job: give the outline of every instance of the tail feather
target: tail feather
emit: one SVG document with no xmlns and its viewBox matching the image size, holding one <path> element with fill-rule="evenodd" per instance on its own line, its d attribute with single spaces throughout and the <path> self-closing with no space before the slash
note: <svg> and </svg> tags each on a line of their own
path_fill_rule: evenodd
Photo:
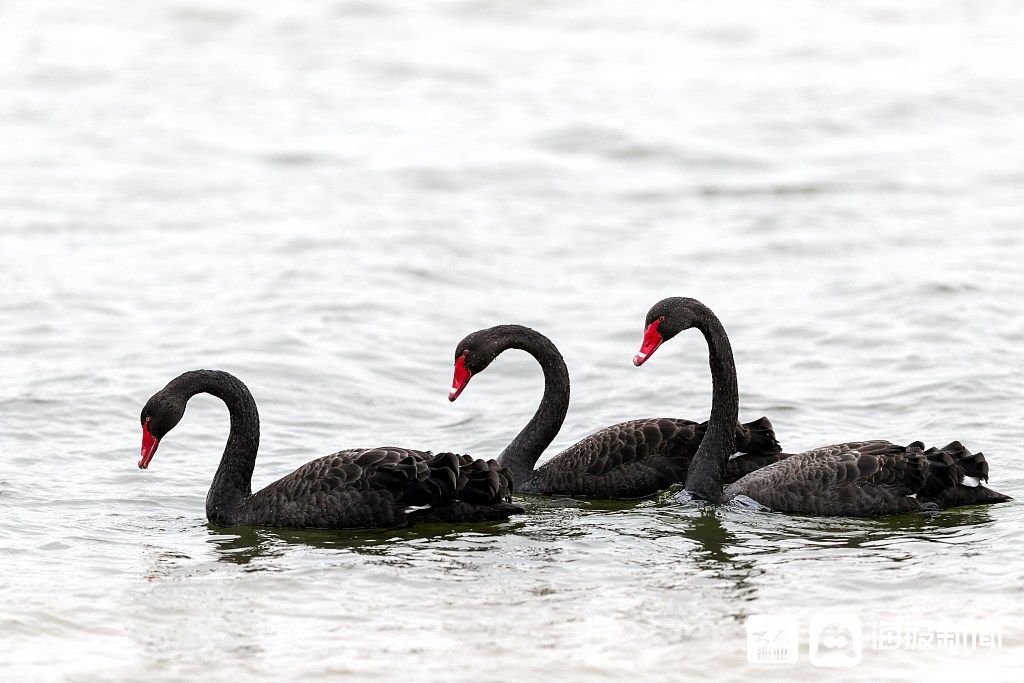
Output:
<svg viewBox="0 0 1024 683">
<path fill-rule="evenodd" d="M 776 438 L 772 424 L 766 416 L 754 421 L 739 425 L 737 430 L 736 447 L 738 452 L 750 454 L 776 454 L 781 452 L 781 447 Z"/>
<path fill-rule="evenodd" d="M 943 508 L 977 504 L 988 504 L 1009 501 L 1011 498 L 980 485 L 980 481 L 988 482 L 989 466 L 982 452 L 972 453 L 958 441 L 954 441 L 941 448 L 931 448 L 921 453 L 928 461 L 927 475 L 923 486 L 918 490 L 922 501 L 934 502 Z"/>
<path fill-rule="evenodd" d="M 923 497 L 932 498 L 939 496 L 942 492 L 959 484 L 963 477 L 962 472 L 956 465 L 956 461 L 953 454 L 942 449 L 933 448 L 925 450 L 916 442 L 907 447 L 908 463 L 903 473 L 903 484 L 911 491 Z"/>
<path fill-rule="evenodd" d="M 967 449 L 958 441 L 954 441 L 940 449 L 952 455 L 958 467 L 963 472 L 963 476 L 975 478 L 984 481 L 988 482 L 989 466 L 982 452 L 974 454 Z"/>
<path fill-rule="evenodd" d="M 455 499 L 471 504 L 486 505 L 510 502 L 513 489 L 513 478 L 511 472 L 507 467 L 503 467 L 495 460 L 474 459 L 470 456 L 462 456 Z"/>
<path fill-rule="evenodd" d="M 475 459 L 468 455 L 456 456 L 448 454 L 456 464 L 453 493 L 446 502 L 414 513 L 418 522 L 474 522 L 507 520 L 511 515 L 524 513 L 524 509 L 511 502 L 513 483 L 511 471 L 494 460 Z M 445 462 L 450 467 L 453 461 L 449 459 Z"/>
<path fill-rule="evenodd" d="M 401 503 L 413 506 L 444 504 L 452 500 L 456 493 L 460 466 L 458 456 L 451 453 L 440 453 L 425 462 L 416 459 L 410 456 L 408 466 L 403 462 L 402 470 L 413 469 L 406 476 L 406 486 L 401 495 Z M 427 476 L 423 477 L 422 465 L 427 467 Z M 382 476 L 384 472 L 379 472 L 377 476 Z"/>
</svg>

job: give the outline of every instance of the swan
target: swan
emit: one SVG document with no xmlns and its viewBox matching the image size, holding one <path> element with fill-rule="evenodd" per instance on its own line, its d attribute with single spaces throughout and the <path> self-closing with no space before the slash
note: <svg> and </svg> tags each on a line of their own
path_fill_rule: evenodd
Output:
<svg viewBox="0 0 1024 683">
<path fill-rule="evenodd" d="M 230 433 L 206 500 L 207 519 L 218 526 L 248 525 L 344 529 L 406 526 L 419 521 L 468 522 L 505 519 L 524 510 L 511 502 L 510 473 L 496 463 L 450 453 L 433 453 L 396 447 L 344 450 L 309 462 L 254 494 L 250 488 L 259 442 L 259 420 L 256 403 L 247 387 L 234 376 L 224 371 L 199 370 L 182 373 L 150 398 L 141 411 L 142 441 L 139 468 L 147 470 L 162 439 L 181 421 L 189 398 L 204 392 L 222 399 L 229 409 Z"/>
<path fill-rule="evenodd" d="M 509 349 L 523 350 L 533 356 L 541 366 L 544 378 L 544 394 L 535 415 L 498 457 L 498 465 L 510 469 L 516 492 L 604 499 L 634 499 L 650 496 L 685 479 L 688 465 L 704 435 L 706 425 L 683 419 L 667 418 L 638 419 L 609 426 L 583 439 L 535 469 L 536 462 L 558 433 L 567 414 L 570 392 L 568 371 L 562 356 L 550 339 L 533 329 L 520 325 L 500 325 L 468 334 L 456 347 L 453 381 L 448 400 L 454 401 L 465 389 L 471 378 L 483 372 L 500 354 Z M 778 459 L 780 451 L 771 424 L 766 417 L 744 425 L 733 422 L 735 440 L 744 454 L 729 461 L 725 477 L 732 480 Z"/>
<path fill-rule="evenodd" d="M 738 411 L 738 384 L 731 346 L 723 325 L 708 307 L 693 298 L 672 297 L 656 303 L 647 314 L 640 352 L 634 357 L 634 364 L 641 367 L 661 345 L 686 329 L 697 328 L 707 340 L 713 387 L 711 417 L 707 432 L 691 463 L 684 487 L 692 495 L 718 504 L 743 496 L 781 513 L 829 516 L 870 517 L 940 509 L 962 505 L 1004 502 L 1011 499 L 979 484 L 988 479 L 988 465 L 982 453 L 971 453 L 957 440 L 943 447 L 926 449 L 920 440 L 904 446 L 881 440 L 874 440 L 834 444 L 791 455 L 729 483 L 726 473 L 735 438 L 733 427 Z"/>
</svg>

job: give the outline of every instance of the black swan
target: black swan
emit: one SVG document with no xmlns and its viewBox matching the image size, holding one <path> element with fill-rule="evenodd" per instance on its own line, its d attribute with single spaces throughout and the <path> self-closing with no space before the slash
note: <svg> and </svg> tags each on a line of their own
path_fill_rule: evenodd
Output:
<svg viewBox="0 0 1024 683">
<path fill-rule="evenodd" d="M 685 480 L 688 465 L 704 434 L 706 425 L 682 419 L 652 418 L 623 422 L 598 431 L 560 453 L 536 470 L 533 466 L 558 433 L 567 412 L 570 392 L 568 371 L 560 353 L 547 337 L 530 328 L 518 325 L 500 325 L 470 334 L 457 345 L 455 356 L 454 378 L 449 400 L 454 401 L 466 387 L 471 377 L 485 370 L 497 356 L 507 349 L 520 349 L 532 355 L 542 367 L 545 383 L 543 397 L 535 415 L 499 456 L 498 464 L 511 470 L 516 492 L 607 499 L 632 499 L 645 497 Z M 746 454 L 731 460 L 726 476 L 734 479 L 778 459 L 780 450 L 767 417 L 744 425 L 734 424 L 734 438 Z"/>
<path fill-rule="evenodd" d="M 419 522 L 468 522 L 505 519 L 524 510 L 511 503 L 510 473 L 493 460 L 485 461 L 448 453 L 439 454 L 393 447 L 346 450 L 311 461 L 254 494 L 250 486 L 259 444 L 259 419 L 255 401 L 246 386 L 230 373 L 199 369 L 180 375 L 151 397 L 141 412 L 142 440 L 140 468 L 147 469 L 162 438 L 182 420 L 188 399 L 199 393 L 209 393 L 226 402 L 230 417 L 230 430 L 227 443 L 206 500 L 207 519 L 219 526 L 252 525 L 341 529 L 394 527 Z"/>
<path fill-rule="evenodd" d="M 743 495 L 772 510 L 784 513 L 831 516 L 872 517 L 966 505 L 1003 502 L 1011 498 L 981 486 L 979 480 L 988 480 L 988 465 L 982 453 L 972 454 L 958 442 L 926 450 L 920 441 L 903 446 L 880 440 L 836 444 L 785 457 L 730 484 L 725 471 L 734 448 L 735 433 L 732 428 L 738 414 L 738 385 L 731 346 L 722 324 L 710 309 L 694 299 L 673 297 L 657 303 L 647 314 L 641 351 L 633 360 L 639 366 L 663 343 L 686 329 L 698 328 L 708 343 L 713 385 L 713 395 L 710 424 L 689 469 L 684 488 L 693 495 L 718 504 Z"/>
</svg>

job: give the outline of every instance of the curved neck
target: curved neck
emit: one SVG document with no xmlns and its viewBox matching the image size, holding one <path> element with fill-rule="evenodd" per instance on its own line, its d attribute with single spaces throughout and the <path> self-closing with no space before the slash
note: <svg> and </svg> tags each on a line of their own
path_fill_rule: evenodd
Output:
<svg viewBox="0 0 1024 683">
<path fill-rule="evenodd" d="M 731 346 L 724 328 L 719 320 L 710 309 L 701 305 L 695 308 L 695 326 L 703 333 L 709 348 L 709 362 L 712 374 L 713 393 L 710 422 L 706 433 L 688 469 L 685 488 L 693 494 L 713 502 L 720 502 L 722 498 L 724 471 L 728 460 L 735 451 L 735 431 L 738 418 L 738 385 L 735 365 Z"/>
<path fill-rule="evenodd" d="M 570 395 L 570 383 L 568 371 L 562 356 L 552 342 L 545 336 L 529 328 L 515 325 L 494 327 L 499 336 L 497 355 L 508 349 L 519 349 L 527 352 L 537 360 L 543 371 L 545 387 L 541 402 L 533 417 L 498 457 L 499 464 L 510 469 L 517 489 L 531 479 L 536 462 L 558 433 L 567 413 Z"/>
<path fill-rule="evenodd" d="M 212 523 L 226 525 L 231 524 L 238 509 L 251 492 L 251 480 L 259 444 L 259 418 L 255 401 L 246 386 L 234 376 L 222 371 L 198 370 L 185 373 L 170 383 L 166 389 L 183 397 L 184 401 L 199 393 L 207 393 L 222 399 L 229 410 L 230 420 L 230 430 L 224 452 L 208 493 L 206 504 L 207 517 Z"/>
</svg>

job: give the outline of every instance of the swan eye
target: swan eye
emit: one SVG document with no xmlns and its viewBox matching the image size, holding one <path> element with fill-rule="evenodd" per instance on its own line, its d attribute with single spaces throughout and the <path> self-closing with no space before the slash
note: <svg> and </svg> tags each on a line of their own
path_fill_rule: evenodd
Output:
<svg viewBox="0 0 1024 683">
<path fill-rule="evenodd" d="M 464 358 L 468 357 L 469 353 L 469 350 L 467 349 L 462 352 L 461 356 Z"/>
<path fill-rule="evenodd" d="M 665 316 L 663 315 L 658 317 L 658 322 L 664 322 L 665 320 Z"/>
</svg>

